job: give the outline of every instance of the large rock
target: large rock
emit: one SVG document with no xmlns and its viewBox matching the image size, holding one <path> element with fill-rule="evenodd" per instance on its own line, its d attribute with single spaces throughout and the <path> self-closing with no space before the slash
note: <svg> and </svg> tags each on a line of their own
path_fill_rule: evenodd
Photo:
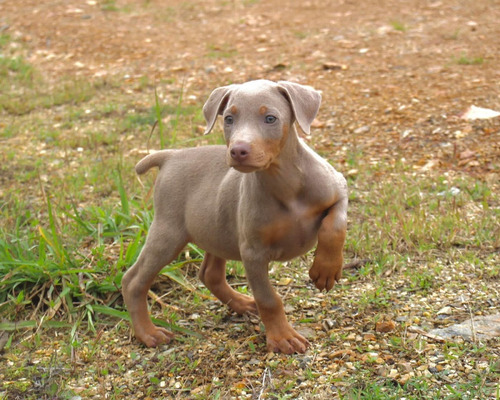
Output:
<svg viewBox="0 0 500 400">
<path fill-rule="evenodd" d="M 466 320 L 459 324 L 452 325 L 446 328 L 434 329 L 429 332 L 430 334 L 442 337 L 443 338 L 452 338 L 458 336 L 468 340 L 472 340 L 476 339 L 485 340 L 500 337 L 500 314 L 496 314 L 494 315 L 484 316 Z"/>
</svg>

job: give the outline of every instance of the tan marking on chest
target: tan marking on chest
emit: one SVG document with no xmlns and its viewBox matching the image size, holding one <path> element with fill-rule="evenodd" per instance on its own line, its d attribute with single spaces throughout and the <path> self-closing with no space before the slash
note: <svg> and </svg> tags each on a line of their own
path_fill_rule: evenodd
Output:
<svg viewBox="0 0 500 400">
<path fill-rule="evenodd" d="M 284 216 L 276 219 L 274 221 L 262 227 L 260 231 L 261 239 L 264 245 L 269 246 L 274 244 L 281 240 L 290 230 L 293 226 L 292 219 L 288 216 Z"/>
<path fill-rule="evenodd" d="M 261 228 L 260 233 L 262 242 L 267 246 L 271 246 L 287 238 L 295 237 L 298 246 L 303 246 L 308 240 L 309 235 L 315 230 L 315 226 L 319 228 L 320 219 L 325 209 L 316 207 L 307 207 L 301 211 L 297 210 L 293 211 L 284 211 L 283 214 L 275 218 L 270 222 Z"/>
</svg>

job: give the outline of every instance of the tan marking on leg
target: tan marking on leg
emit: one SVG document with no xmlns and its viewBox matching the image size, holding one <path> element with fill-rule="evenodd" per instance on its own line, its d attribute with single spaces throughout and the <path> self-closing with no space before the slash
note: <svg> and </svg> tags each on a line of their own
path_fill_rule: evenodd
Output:
<svg viewBox="0 0 500 400">
<path fill-rule="evenodd" d="M 342 273 L 343 259 L 343 248 L 345 240 L 347 224 L 345 220 L 345 211 L 346 203 L 342 202 L 333 206 L 322 221 L 318 234 L 318 243 L 314 261 L 309 273 L 310 277 L 314 282 L 317 288 L 321 290 L 326 289 L 326 291 L 330 290 L 336 281 L 340 279 Z"/>
<path fill-rule="evenodd" d="M 228 306 L 234 311 L 239 314 L 247 312 L 257 314 L 257 308 L 253 298 L 236 291 L 229 286 L 226 279 L 226 272 L 225 268 L 226 260 L 217 257 L 209 253 L 206 253 L 199 272 L 199 278 L 205 285 L 220 301 Z"/>
<path fill-rule="evenodd" d="M 273 306 L 267 306 L 263 304 L 258 304 L 259 313 L 266 330 L 267 349 L 271 352 L 281 352 L 287 354 L 300 353 L 304 353 L 309 345 L 309 342 L 293 328 L 287 320 L 284 310 L 283 304 L 279 296 L 273 291 Z"/>
</svg>

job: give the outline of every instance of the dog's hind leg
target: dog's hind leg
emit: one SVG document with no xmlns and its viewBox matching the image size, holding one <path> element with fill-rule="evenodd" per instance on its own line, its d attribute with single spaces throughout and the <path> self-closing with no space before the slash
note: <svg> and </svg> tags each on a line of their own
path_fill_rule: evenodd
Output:
<svg viewBox="0 0 500 400">
<path fill-rule="evenodd" d="M 160 223 L 154 220 L 151 226 L 144 246 L 135 264 L 127 271 L 122 280 L 122 294 L 132 320 L 135 336 L 148 347 L 154 347 L 164 343 L 169 343 L 174 335 L 169 331 L 153 324 L 149 316 L 147 302 L 148 292 L 155 278 L 162 268 L 171 262 L 180 252 L 187 243 L 187 235 L 183 235 L 181 230 L 177 230 L 165 223 Z"/>
<path fill-rule="evenodd" d="M 239 314 L 242 314 L 246 312 L 257 314 L 257 309 L 256 304 L 253 298 L 236 291 L 229 286 L 226 280 L 226 270 L 225 268 L 226 260 L 215 256 L 209 253 L 206 253 L 200 269 L 199 276 L 200 279 L 211 292 L 222 302 L 230 307 L 234 311 Z"/>
</svg>

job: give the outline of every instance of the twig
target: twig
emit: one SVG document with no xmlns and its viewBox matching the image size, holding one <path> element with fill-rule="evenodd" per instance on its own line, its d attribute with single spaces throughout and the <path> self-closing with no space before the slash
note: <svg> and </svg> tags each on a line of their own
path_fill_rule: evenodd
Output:
<svg viewBox="0 0 500 400">
<path fill-rule="evenodd" d="M 261 400 L 265 390 L 266 390 L 268 386 L 272 386 L 272 378 L 271 373 L 269 367 L 266 367 L 264 371 L 264 372 L 261 385 L 262 387 L 261 389 L 257 400 Z"/>
<path fill-rule="evenodd" d="M 415 326 L 410 326 L 406 329 L 411 332 L 419 334 L 440 343 L 445 343 L 446 341 L 445 339 L 437 335 L 435 335 L 425 331 L 422 329 Z"/>
<path fill-rule="evenodd" d="M 151 297 L 152 298 L 154 302 L 158 303 L 161 307 L 162 309 L 169 308 L 177 312 L 183 311 L 180 308 L 174 305 L 163 302 L 159 296 L 155 294 L 152 290 L 149 290 L 148 293 L 149 297 Z"/>
<path fill-rule="evenodd" d="M 343 268 L 344 269 L 356 269 L 361 267 L 372 261 L 369 259 L 356 259 L 350 263 L 344 265 Z"/>
<path fill-rule="evenodd" d="M 0 353 L 2 352 L 7 343 L 9 339 L 9 334 L 5 331 L 0 331 Z"/>
<path fill-rule="evenodd" d="M 475 325 L 471 307 L 470 303 L 467 299 L 467 307 L 469 312 L 471 323 L 470 321 L 471 327 L 471 329 L 472 339 L 474 343 L 477 343 L 477 339 Z"/>
</svg>

